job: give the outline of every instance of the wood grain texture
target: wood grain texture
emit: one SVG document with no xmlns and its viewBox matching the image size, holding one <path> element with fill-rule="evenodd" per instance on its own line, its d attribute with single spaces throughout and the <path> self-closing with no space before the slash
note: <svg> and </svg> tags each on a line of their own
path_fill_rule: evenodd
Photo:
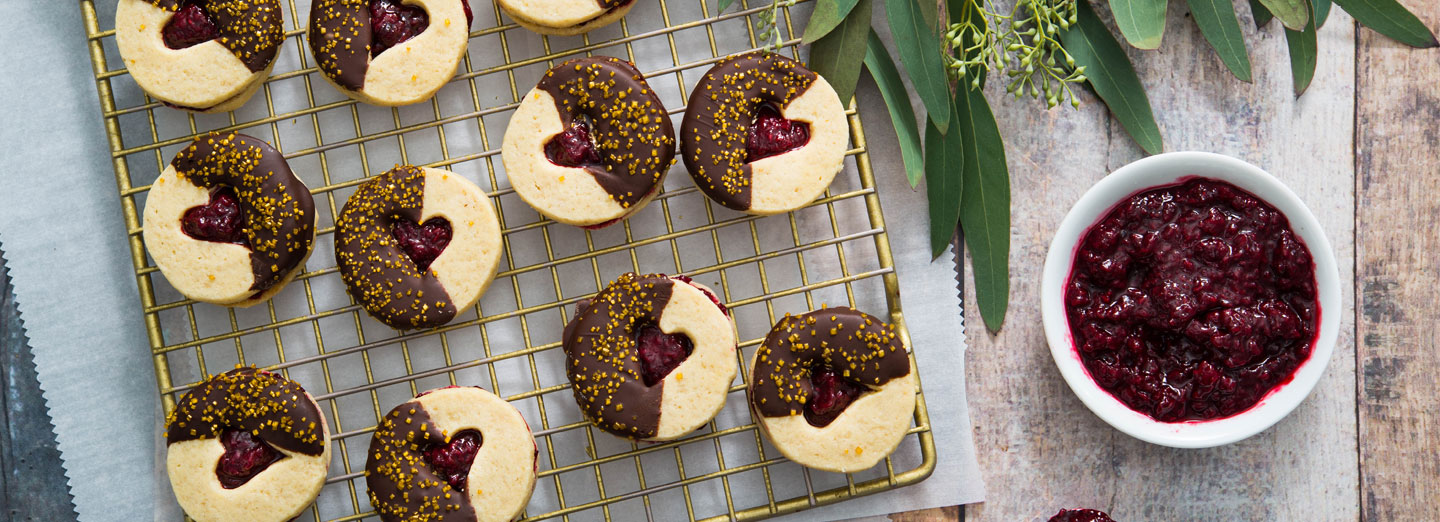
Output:
<svg viewBox="0 0 1440 522">
<path fill-rule="evenodd" d="M 1356 312 L 1360 374 L 1359 412 L 1364 519 L 1369 520 L 1440 520 L 1440 428 L 1435 417 L 1440 408 L 1440 388 L 1435 375 L 1440 366 L 1440 329 L 1435 328 L 1439 310 L 1434 291 L 1440 284 L 1440 227 L 1440 201 L 1434 196 L 1440 187 L 1440 63 L 1440 49 L 1414 50 L 1363 28 L 1358 36 L 1356 169 L 1357 215 L 1357 262 L 1362 269 L 1355 279 L 1359 294 Z M 1403 0 L 1429 28 L 1440 26 L 1440 2 Z"/>
<path fill-rule="evenodd" d="M 1139 149 L 1092 96 L 1079 111 L 1043 110 L 1039 102 L 1009 98 L 996 104 L 1014 180 L 1011 317 L 1000 335 L 971 330 L 967 380 L 980 464 L 990 493 L 987 502 L 967 509 L 966 520 L 1003 521 L 1042 520 L 1062 508 L 1091 507 L 1109 511 L 1118 520 L 1350 520 L 1357 518 L 1358 480 L 1353 316 L 1342 318 L 1340 342 L 1317 389 L 1293 414 L 1262 434 L 1229 446 L 1205 450 L 1179 450 L 1150 445 L 1116 431 L 1095 416 L 1072 394 L 1054 367 L 1041 326 L 1038 283 L 1050 240 L 1060 220 L 1081 194 L 1106 173 L 1141 156 Z M 1292 94 L 1285 45 L 1278 23 L 1257 32 L 1243 4 L 1240 16 L 1256 71 L 1253 85 L 1235 80 L 1207 45 L 1181 5 L 1171 10 L 1166 43 L 1156 52 L 1129 51 L 1154 106 L 1168 150 L 1203 150 L 1233 155 L 1268 169 L 1295 190 L 1319 217 L 1336 250 L 1343 282 L 1353 275 L 1353 220 L 1354 32 L 1348 18 L 1332 20 L 1321 33 L 1319 69 L 1307 95 L 1297 101 Z M 1002 84 L 991 84 L 991 100 L 1002 99 Z M 1353 288 L 1341 293 L 1348 310 L 1354 302 Z M 966 315 L 970 325 L 979 319 L 972 306 Z"/>
</svg>

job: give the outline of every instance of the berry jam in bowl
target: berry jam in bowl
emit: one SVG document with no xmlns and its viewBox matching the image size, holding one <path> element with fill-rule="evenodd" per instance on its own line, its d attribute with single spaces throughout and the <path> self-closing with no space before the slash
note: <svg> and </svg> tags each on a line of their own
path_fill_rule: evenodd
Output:
<svg viewBox="0 0 1440 522">
<path fill-rule="evenodd" d="M 1309 394 L 1323 373 L 1335 345 L 1342 309 L 1338 268 L 1330 245 L 1314 216 L 1292 191 L 1266 172 L 1243 161 L 1211 153 L 1181 152 L 1151 156 L 1116 170 L 1085 193 L 1061 222 L 1046 258 L 1041 291 L 1042 317 L 1052 356 L 1070 388 L 1097 416 L 1129 435 L 1159 445 L 1192 448 L 1226 445 L 1263 431 L 1287 415 Z"/>
</svg>

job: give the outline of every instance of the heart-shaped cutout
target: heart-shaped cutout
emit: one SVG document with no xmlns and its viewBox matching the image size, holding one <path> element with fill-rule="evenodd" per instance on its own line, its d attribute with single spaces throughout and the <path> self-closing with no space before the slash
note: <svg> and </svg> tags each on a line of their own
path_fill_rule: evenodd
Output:
<svg viewBox="0 0 1440 522">
<path fill-rule="evenodd" d="M 647 323 L 639 326 L 634 332 L 637 349 L 642 368 L 642 376 L 646 386 L 654 386 L 683 362 L 693 351 L 693 343 L 687 336 L 680 334 L 669 334 L 664 332 L 654 323 Z"/>
<path fill-rule="evenodd" d="M 211 193 L 209 203 L 187 209 L 181 219 L 181 229 L 187 235 L 197 240 L 245 245 L 249 242 L 244 229 L 245 222 L 238 198 L 231 187 L 223 187 Z"/>
<path fill-rule="evenodd" d="M 760 106 L 748 131 L 747 150 L 747 163 L 768 157 L 778 155 L 804 146 L 809 140 L 809 125 L 803 122 L 785 119 L 780 113 L 779 109 L 772 104 L 767 103 Z"/>
<path fill-rule="evenodd" d="M 832 423 L 865 389 L 843 377 L 827 366 L 812 369 L 810 377 L 813 393 L 804 410 L 805 417 L 811 425 L 822 428 Z"/>
<path fill-rule="evenodd" d="M 392 229 L 392 235 L 397 240 L 399 247 L 416 265 L 419 271 L 424 272 L 429 268 L 432 262 L 440 256 L 452 238 L 452 229 L 450 223 L 445 218 L 435 217 L 420 225 L 407 219 L 397 219 Z"/>
<path fill-rule="evenodd" d="M 216 474 L 222 486 L 226 489 L 234 489 L 244 484 L 274 463 L 282 459 L 284 455 L 250 432 L 242 430 L 224 430 L 220 438 L 224 451 L 216 467 Z"/>
<path fill-rule="evenodd" d="M 205 9 L 203 0 L 187 0 L 180 5 L 175 13 L 162 29 L 163 41 L 169 49 L 184 49 L 217 38 L 219 34 L 218 29 L 213 20 Z"/>
<path fill-rule="evenodd" d="M 467 486 L 467 479 L 475 457 L 483 443 L 483 438 L 477 430 L 464 430 L 454 435 L 448 443 L 441 445 L 434 445 L 424 450 L 424 458 L 431 468 L 456 491 L 464 491 Z"/>
<path fill-rule="evenodd" d="M 429 25 L 428 13 L 418 5 L 405 5 L 399 0 L 371 0 L 369 6 L 372 35 L 371 52 L 372 58 L 392 47 L 421 34 Z"/>
<path fill-rule="evenodd" d="M 545 154 L 550 161 L 557 165 L 571 167 L 580 167 L 590 165 L 597 165 L 601 163 L 601 158 L 595 145 L 591 138 L 589 123 L 583 119 L 576 118 L 565 131 L 551 138 L 545 145 Z"/>
</svg>

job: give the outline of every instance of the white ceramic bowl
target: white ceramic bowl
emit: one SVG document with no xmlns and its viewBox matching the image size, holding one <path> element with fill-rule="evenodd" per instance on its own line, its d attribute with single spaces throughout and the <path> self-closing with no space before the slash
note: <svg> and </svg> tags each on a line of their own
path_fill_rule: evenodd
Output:
<svg viewBox="0 0 1440 522">
<path fill-rule="evenodd" d="M 1097 183 L 1078 200 L 1061 223 L 1052 242 L 1042 276 L 1041 302 L 1043 323 L 1052 355 L 1067 384 L 1091 411 L 1117 429 L 1139 439 L 1159 445 L 1184 448 L 1210 447 L 1232 443 L 1263 431 L 1290 413 L 1312 390 L 1326 368 L 1336 342 L 1342 310 L 1338 270 L 1333 250 L 1314 215 L 1290 189 L 1264 170 L 1236 158 L 1205 152 L 1174 152 L 1148 157 L 1120 168 Z M 1064 303 L 1064 291 L 1081 237 L 1117 204 L 1134 194 L 1159 186 L 1174 184 L 1192 176 L 1223 180 L 1251 192 L 1281 211 L 1309 250 L 1315 265 L 1320 316 L 1319 331 L 1310 357 L 1298 367 L 1291 382 L 1279 386 L 1249 410 L 1219 420 L 1164 423 L 1133 410 L 1099 386 L 1084 368 L 1072 339 Z"/>
</svg>

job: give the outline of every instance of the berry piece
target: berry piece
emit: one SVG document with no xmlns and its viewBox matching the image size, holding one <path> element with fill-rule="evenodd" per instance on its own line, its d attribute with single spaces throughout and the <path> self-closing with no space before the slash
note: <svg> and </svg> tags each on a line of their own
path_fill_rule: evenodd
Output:
<svg viewBox="0 0 1440 522">
<path fill-rule="evenodd" d="M 470 6 L 468 0 L 461 0 L 462 5 L 467 21 L 467 27 L 473 25 L 473 19 L 474 17 Z"/>
<path fill-rule="evenodd" d="M 422 33 L 429 25 L 428 13 L 419 6 L 402 4 L 400 0 L 372 0 L 369 4 L 372 34 L 371 57 L 376 56 L 388 49 Z"/>
<path fill-rule="evenodd" d="M 589 124 L 583 120 L 577 119 L 571 123 L 571 127 L 550 139 L 545 146 L 545 152 L 548 159 L 553 163 L 560 166 L 575 167 L 600 164 L 601 159 L 597 149 L 591 138 Z"/>
<path fill-rule="evenodd" d="M 747 145 L 747 162 L 753 162 L 764 158 L 781 154 L 804 146 L 809 140 L 808 124 L 784 118 L 776 107 L 770 104 L 760 105 L 755 118 L 749 129 Z"/>
<path fill-rule="evenodd" d="M 685 360 L 693 350 L 693 345 L 688 336 L 664 333 L 657 325 L 651 323 L 642 325 L 635 330 L 635 338 L 642 368 L 643 379 L 647 386 L 653 386 L 658 383 Z"/>
<path fill-rule="evenodd" d="M 425 272 L 434 260 L 440 256 L 452 238 L 452 231 L 450 223 L 446 219 L 437 217 L 427 221 L 422 225 L 418 225 L 412 221 L 405 219 L 398 219 L 393 226 L 392 235 L 397 240 L 399 247 L 416 265 L 419 271 Z"/>
<path fill-rule="evenodd" d="M 218 30 L 213 20 L 206 11 L 202 2 L 194 0 L 183 2 L 162 30 L 162 37 L 167 47 L 171 49 L 184 49 L 214 39 L 218 37 Z"/>
<path fill-rule="evenodd" d="M 188 208 L 181 218 L 181 230 L 194 239 L 206 241 L 247 245 L 247 237 L 244 230 L 245 220 L 234 191 L 228 186 L 212 192 L 209 204 Z"/>
<path fill-rule="evenodd" d="M 234 489 L 246 483 L 253 477 L 285 456 L 248 431 L 238 430 L 224 430 L 220 440 L 225 450 L 218 463 L 216 470 L 217 477 L 225 489 Z"/>
<path fill-rule="evenodd" d="M 1107 513 L 1093 509 L 1083 508 L 1081 509 L 1063 509 L 1049 519 L 1048 522 L 1115 522 Z"/>
<path fill-rule="evenodd" d="M 483 439 L 477 430 L 466 430 L 458 433 L 446 444 L 432 446 L 424 451 L 424 458 L 433 470 L 439 475 L 456 491 L 464 491 L 467 485 L 467 478 L 478 450 L 483 443 Z"/>
<path fill-rule="evenodd" d="M 832 423 L 865 389 L 845 379 L 828 366 L 811 370 L 811 381 L 813 393 L 804 410 L 805 417 L 811 425 L 822 428 Z"/>
</svg>

